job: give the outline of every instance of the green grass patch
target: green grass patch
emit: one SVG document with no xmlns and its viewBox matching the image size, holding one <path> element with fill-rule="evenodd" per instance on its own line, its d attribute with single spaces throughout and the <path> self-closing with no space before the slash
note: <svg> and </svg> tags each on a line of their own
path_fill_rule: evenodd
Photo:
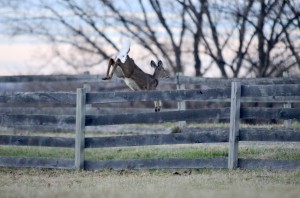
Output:
<svg viewBox="0 0 300 198">
<path fill-rule="evenodd" d="M 296 121 L 295 121 L 293 122 L 292 123 L 292 128 L 295 129 L 300 129 L 300 122 Z"/>
<path fill-rule="evenodd" d="M 209 158 L 228 157 L 228 147 L 225 145 L 215 146 L 198 144 L 200 145 L 172 145 L 152 146 L 130 147 L 101 148 L 91 149 L 85 149 L 85 156 L 86 160 L 103 160 L 126 159 L 135 159 L 158 158 Z M 260 146 L 255 147 L 251 146 L 241 146 L 239 149 L 239 158 L 273 159 L 300 160 L 300 147 L 290 147 L 268 146 L 264 147 Z M 74 149 L 62 148 L 36 147 L 28 147 L 6 146 L 0 146 L 0 156 L 32 157 L 64 158 L 74 158 Z"/>
<path fill-rule="evenodd" d="M 251 158 L 268 159 L 281 160 L 279 159 L 292 160 L 300 160 L 300 149 L 299 147 L 295 148 L 291 148 L 273 147 L 260 147 L 256 148 L 243 148 L 239 149 L 239 157 L 244 158 Z"/>
<path fill-rule="evenodd" d="M 127 147 L 107 148 L 85 149 L 85 158 L 88 160 L 101 160 L 124 159 L 134 159 L 157 158 L 198 158 L 221 157 L 226 157 L 228 153 L 226 149 L 221 147 L 217 148 L 200 148 L 196 146 L 180 146 L 156 146 L 134 147 Z M 61 158 L 74 158 L 74 149 L 55 148 L 39 147 L 27 147 L 5 146 L 0 146 L 0 156 L 32 157 L 38 157 Z"/>
<path fill-rule="evenodd" d="M 58 158 L 74 158 L 75 154 L 74 153 L 74 149 L 57 148 L 41 147 L 36 147 L 18 146 L 20 147 L 14 146 L 0 146 L 0 156 L 7 156 L 26 157 L 39 157 Z"/>
<path fill-rule="evenodd" d="M 200 148 L 196 146 L 148 146 L 146 147 L 129 147 L 111 148 L 89 149 L 86 150 L 86 159 L 94 160 L 95 159 L 99 160 L 110 159 L 135 159 L 156 158 L 204 158 L 223 157 L 227 157 L 227 150 L 224 148 L 218 147 L 220 148 L 206 148 L 202 147 Z"/>
</svg>

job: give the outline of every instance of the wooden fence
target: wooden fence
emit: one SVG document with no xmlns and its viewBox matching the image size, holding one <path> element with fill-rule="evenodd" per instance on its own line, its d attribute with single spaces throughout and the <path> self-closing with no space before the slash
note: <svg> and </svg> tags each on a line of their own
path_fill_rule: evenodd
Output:
<svg viewBox="0 0 300 198">
<path fill-rule="evenodd" d="M 0 166 L 30 167 L 56 168 L 94 170 L 99 169 L 146 169 L 169 168 L 227 168 L 232 169 L 236 168 L 259 169 L 300 169 L 300 160 L 276 160 L 242 159 L 238 158 L 238 141 L 300 141 L 300 132 L 293 130 L 267 130 L 239 129 L 239 123 L 241 119 L 291 119 L 300 120 L 300 109 L 292 108 L 242 108 L 240 103 L 251 102 L 300 102 L 300 82 L 291 84 L 261 85 L 244 84 L 240 82 L 232 82 L 231 87 L 217 88 L 201 90 L 179 90 L 136 92 L 87 92 L 85 88 L 79 88 L 76 93 L 72 92 L 64 93 L 51 92 L 47 93 L 16 93 L 0 95 L 0 103 L 15 104 L 19 103 L 28 104 L 32 103 L 59 104 L 76 105 L 76 115 L 44 115 L 10 114 L 4 113 L 0 114 L 0 126 L 20 125 L 41 126 L 76 125 L 76 138 L 26 136 L 0 135 L 0 145 L 33 146 L 75 148 L 75 159 L 30 158 L 24 157 L 0 157 Z M 185 144 L 213 143 L 228 142 L 229 146 L 229 158 L 195 159 L 145 159 L 85 161 L 84 149 L 108 147 Z M 230 130 L 222 129 L 218 131 L 206 131 L 166 134 L 99 137 L 85 137 L 85 126 L 91 126 L 132 123 L 158 123 L 197 120 L 211 120 L 220 119 L 230 120 Z M 133 101 L 151 101 L 158 100 L 184 101 L 188 100 L 217 102 L 221 100 L 230 101 L 231 108 L 180 110 L 171 112 L 98 115 L 86 115 L 86 106 L 90 104 L 105 103 L 115 103 Z"/>
<path fill-rule="evenodd" d="M 165 83 L 170 84 L 198 84 L 207 86 L 212 87 L 217 87 L 221 85 L 224 86 L 231 86 L 231 82 L 240 82 L 244 85 L 271 84 L 295 84 L 299 83 L 299 77 L 295 76 L 284 76 L 284 78 L 229 78 L 231 79 L 225 78 L 210 78 L 196 77 L 184 76 L 180 74 L 176 74 L 176 76 L 161 80 L 160 83 L 165 84 Z M 103 82 L 102 75 L 96 75 L 83 74 L 79 75 L 35 75 L 13 76 L 0 76 L 0 83 L 15 83 L 36 82 L 79 82 L 92 83 L 94 82 L 99 83 Z M 114 78 L 110 81 L 104 81 L 107 83 L 111 82 L 118 83 L 122 81 L 117 78 Z"/>
<path fill-rule="evenodd" d="M 165 85 L 176 85 L 177 90 L 185 90 L 187 85 L 201 85 L 201 89 L 214 88 L 222 86 L 230 88 L 232 82 L 240 82 L 244 85 L 260 85 L 283 84 L 299 84 L 299 78 L 286 75 L 282 78 L 248 78 L 244 79 L 236 78 L 227 79 L 223 78 L 204 78 L 183 76 L 183 75 L 179 73 L 175 76 L 168 79 L 161 79 L 160 84 Z M 70 83 L 75 82 L 83 83 L 80 87 L 86 87 L 88 92 L 90 89 L 90 83 L 95 83 L 102 86 L 103 84 L 103 90 L 114 91 L 116 87 L 118 91 L 121 86 L 127 90 L 120 79 L 114 78 L 110 81 L 103 81 L 101 75 L 95 75 L 83 74 L 81 75 L 43 75 L 39 76 L 35 75 L 31 76 L 0 76 L 0 85 L 6 83 L 10 84 L 12 83 L 51 82 L 55 83 L 68 82 Z M 49 107 L 33 106 L 27 103 L 21 102 L 24 104 L 18 103 L 17 108 L 12 100 L 10 103 L 0 108 L 0 114 L 15 114 L 16 111 L 19 114 L 36 114 L 51 115 L 55 114 L 62 115 L 75 115 L 75 108 L 70 106 L 66 107 L 59 105 L 57 109 L 55 106 Z M 153 108 L 123 108 L 97 107 L 89 105 L 87 107 L 87 114 L 91 115 L 108 114 L 114 114 L 121 111 L 126 112 L 140 113 L 145 112 L 152 112 Z M 59 125 L 61 126 L 50 127 L 52 126 L 42 127 L 36 126 L 33 130 L 58 132 L 61 131 L 69 131 L 74 129 L 74 127 L 69 125 Z M 164 109 L 164 111 L 184 110 L 186 109 L 186 101 L 182 100 L 178 100 L 177 107 L 172 104 L 172 107 L 168 109 Z M 33 126 L 16 126 L 18 125 L 8 128 L 2 128 L 1 130 L 11 131 L 20 130 L 31 131 Z M 223 102 L 230 102 L 230 98 L 221 99 L 213 98 L 211 100 Z M 183 127 L 185 126 L 185 121 L 180 121 L 178 126 Z M 291 124 L 290 122 L 286 122 L 286 128 L 290 128 Z M 288 103 L 284 106 L 287 108 L 291 106 L 291 103 Z M 5 95 L 5 91 L 1 95 Z M 71 105 L 75 105 L 74 101 Z M 94 126 L 92 130 L 96 130 Z M 297 98 L 293 101 L 298 101 Z M 274 99 L 273 102 L 277 102 Z M 41 101 L 39 104 L 43 104 Z"/>
</svg>

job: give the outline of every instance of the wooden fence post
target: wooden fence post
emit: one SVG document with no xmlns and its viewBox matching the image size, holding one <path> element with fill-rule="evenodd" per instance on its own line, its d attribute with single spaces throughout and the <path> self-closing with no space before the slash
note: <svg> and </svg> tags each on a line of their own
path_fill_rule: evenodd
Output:
<svg viewBox="0 0 300 198">
<path fill-rule="evenodd" d="M 84 162 L 85 154 L 84 156 L 85 138 L 85 121 L 86 101 L 86 90 L 83 88 L 78 88 L 77 91 L 76 110 L 76 128 L 75 147 L 75 169 L 80 170 L 84 169 Z"/>
<path fill-rule="evenodd" d="M 231 101 L 230 120 L 230 124 L 229 145 L 229 149 L 228 164 L 228 168 L 232 170 L 233 169 L 237 168 L 238 164 L 238 147 L 239 135 L 240 115 L 240 105 L 241 87 L 241 83 L 239 82 L 232 82 L 231 95 Z"/>
<path fill-rule="evenodd" d="M 182 73 L 176 73 L 177 85 L 177 90 L 185 90 L 185 84 L 181 82 L 180 81 L 180 76 L 184 76 L 183 75 Z M 186 101 L 178 101 L 177 104 L 177 109 L 180 110 L 186 110 Z M 181 128 L 185 128 L 186 126 L 186 121 L 179 121 L 178 123 L 178 127 Z"/>
<path fill-rule="evenodd" d="M 289 129 L 287 128 L 291 128 L 292 122 L 292 120 L 284 120 L 284 128 Z M 284 103 L 283 106 L 283 108 L 292 108 L 292 105 L 289 101 L 288 103 Z M 288 78 L 289 76 L 289 74 L 286 70 L 284 73 L 283 71 L 283 76 L 284 78 Z"/>
</svg>

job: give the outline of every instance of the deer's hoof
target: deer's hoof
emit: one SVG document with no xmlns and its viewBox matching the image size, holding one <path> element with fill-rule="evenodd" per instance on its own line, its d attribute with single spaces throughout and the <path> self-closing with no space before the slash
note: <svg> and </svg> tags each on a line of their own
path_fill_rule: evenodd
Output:
<svg viewBox="0 0 300 198">
<path fill-rule="evenodd" d="M 112 78 L 109 77 L 106 77 L 102 78 L 102 80 L 108 80 Z"/>
</svg>

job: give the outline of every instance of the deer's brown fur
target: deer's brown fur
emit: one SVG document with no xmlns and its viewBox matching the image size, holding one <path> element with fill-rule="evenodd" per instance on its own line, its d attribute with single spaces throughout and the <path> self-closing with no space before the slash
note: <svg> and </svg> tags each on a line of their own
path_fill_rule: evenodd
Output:
<svg viewBox="0 0 300 198">
<path fill-rule="evenodd" d="M 123 79 L 129 88 L 135 91 L 146 90 L 155 90 L 158 85 L 159 80 L 157 79 L 161 78 L 168 77 L 168 75 L 167 71 L 163 68 L 162 63 L 163 62 L 159 61 L 157 66 L 154 62 L 155 61 L 151 61 L 151 66 L 155 68 L 154 74 L 152 75 L 148 74 L 143 71 L 135 64 L 134 60 L 127 55 L 127 59 L 123 64 L 120 60 L 120 59 L 115 60 L 111 59 L 109 61 L 106 77 L 103 78 L 103 80 L 107 80 L 111 79 L 114 73 L 116 73 L 116 76 Z M 161 106 L 161 102 L 159 101 L 160 102 L 155 101 L 155 111 L 159 111 Z"/>
</svg>

